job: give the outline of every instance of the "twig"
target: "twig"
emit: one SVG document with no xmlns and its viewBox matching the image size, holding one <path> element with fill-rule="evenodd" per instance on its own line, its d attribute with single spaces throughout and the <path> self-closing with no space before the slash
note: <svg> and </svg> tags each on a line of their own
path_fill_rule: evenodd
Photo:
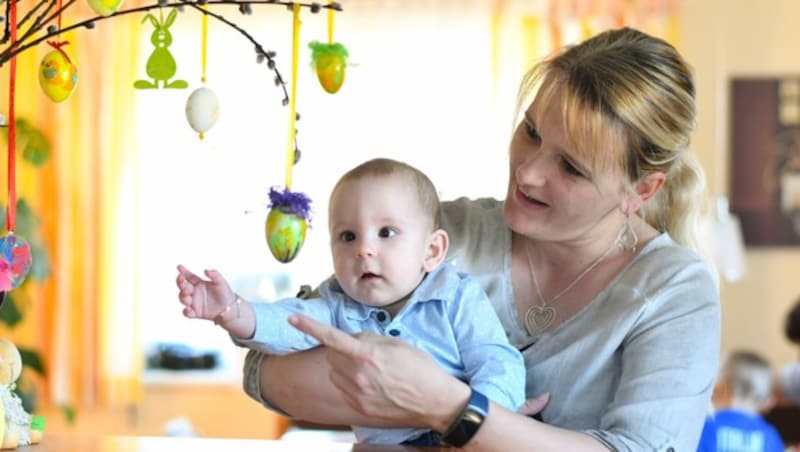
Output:
<svg viewBox="0 0 800 452">
<path fill-rule="evenodd" d="M 249 4 L 255 4 L 276 5 L 290 7 L 295 4 L 312 10 L 327 9 L 341 10 L 341 5 L 336 2 L 322 5 L 316 2 L 308 3 L 267 0 L 255 0 L 244 2 L 231 0 L 189 1 L 178 1 L 159 4 L 158 3 L 119 11 L 107 16 L 98 15 L 53 32 L 49 32 L 34 40 L 24 43 L 27 38 L 57 17 L 57 13 L 52 15 L 42 22 L 33 24 L 24 37 L 26 39 L 19 39 L 14 46 L 9 46 L 0 53 L 0 67 L 12 57 L 46 40 L 65 32 L 81 27 L 92 26 L 97 22 L 129 14 L 148 11 L 157 8 L 174 7 L 186 5 L 195 6 L 204 4 L 215 5 L 234 5 L 239 6 Z M 63 12 L 69 6 L 74 4 L 75 0 L 70 0 L 67 4 L 63 6 L 59 12 Z M 230 21 L 225 20 L 225 24 L 232 25 Z M 214 17 L 218 19 L 223 16 L 215 15 Z M 16 0 L 5 0 L 9 3 Z"/>
</svg>

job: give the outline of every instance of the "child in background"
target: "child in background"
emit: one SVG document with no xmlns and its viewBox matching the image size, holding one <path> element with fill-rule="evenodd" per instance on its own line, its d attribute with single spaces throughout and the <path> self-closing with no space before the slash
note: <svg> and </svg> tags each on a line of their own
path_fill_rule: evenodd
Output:
<svg viewBox="0 0 800 452">
<path fill-rule="evenodd" d="M 715 385 L 712 397 L 715 412 L 706 420 L 698 448 L 698 452 L 784 452 L 783 442 L 776 429 L 759 414 L 772 404 L 772 371 L 769 362 L 758 354 L 748 351 L 734 351 L 724 363 Z"/>
<path fill-rule="evenodd" d="M 228 331 L 237 344 L 270 354 L 287 354 L 318 346 L 318 341 L 291 326 L 287 320 L 293 313 L 301 313 L 353 334 L 365 332 L 396 337 L 427 351 L 440 365 L 453 375 L 469 383 L 473 390 L 512 410 L 517 410 L 525 400 L 525 369 L 520 352 L 510 345 L 500 322 L 479 282 L 444 262 L 448 247 L 448 234 L 440 228 L 441 214 L 440 202 L 433 184 L 422 172 L 406 164 L 388 159 L 373 159 L 352 169 L 338 181 L 331 194 L 329 206 L 330 243 L 335 274 L 320 286 L 317 297 L 308 299 L 290 298 L 271 303 L 250 303 L 237 296 L 217 271 L 205 270 L 206 281 L 179 265 L 177 283 L 185 317 L 213 320 Z M 440 445 L 440 434 L 425 429 L 403 428 L 380 429 L 354 426 L 353 430 L 360 443 Z"/>
<path fill-rule="evenodd" d="M 777 404 L 784 406 L 800 406 L 800 361 L 796 361 L 789 364 L 784 365 L 776 374 L 774 382 Z M 798 299 L 785 317 L 784 332 L 786 339 L 796 346 L 800 346 L 800 299 Z"/>
</svg>

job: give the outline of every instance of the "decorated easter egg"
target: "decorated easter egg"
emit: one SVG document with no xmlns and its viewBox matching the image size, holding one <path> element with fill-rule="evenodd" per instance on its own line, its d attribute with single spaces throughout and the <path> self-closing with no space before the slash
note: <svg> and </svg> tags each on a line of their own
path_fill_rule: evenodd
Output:
<svg viewBox="0 0 800 452">
<path fill-rule="evenodd" d="M 339 55 L 323 55 L 318 61 L 316 68 L 316 73 L 321 86 L 329 93 L 333 94 L 339 91 L 344 81 L 346 64 Z"/>
<path fill-rule="evenodd" d="M 108 16 L 116 12 L 121 6 L 124 0 L 87 0 L 90 7 L 99 15 L 104 16 Z"/>
<path fill-rule="evenodd" d="M 32 259 L 30 246 L 24 239 L 13 234 L 12 232 L 0 239 L 0 291 L 8 291 L 17 287 L 23 282 L 31 267 Z"/>
<path fill-rule="evenodd" d="M 307 224 L 306 220 L 292 213 L 286 211 L 280 207 L 272 208 L 267 217 L 265 228 L 268 246 L 273 256 L 279 261 L 286 264 L 295 258 L 302 247 L 305 240 L 307 229 Z"/>
<path fill-rule="evenodd" d="M 17 381 L 21 373 L 22 363 L 21 355 L 14 343 L 6 339 L 0 339 L 0 385 L 6 386 Z"/>
<path fill-rule="evenodd" d="M 325 44 L 314 41 L 308 45 L 312 50 L 312 64 L 314 68 L 318 79 L 321 85 L 328 93 L 333 94 L 339 91 L 344 81 L 347 64 L 348 53 L 345 47 L 339 43 Z"/>
<path fill-rule="evenodd" d="M 78 81 L 77 68 L 72 63 L 66 53 L 63 50 L 57 49 L 50 52 L 42 59 L 39 70 L 39 83 L 45 94 L 52 100 L 56 102 L 61 102 L 67 99 L 73 92 Z"/>
<path fill-rule="evenodd" d="M 212 128 L 218 119 L 219 115 L 219 102 L 215 93 L 211 90 L 205 87 L 200 87 L 192 92 L 187 101 L 185 110 L 187 119 L 191 127 L 200 134 L 201 140 L 205 132 Z"/>
</svg>

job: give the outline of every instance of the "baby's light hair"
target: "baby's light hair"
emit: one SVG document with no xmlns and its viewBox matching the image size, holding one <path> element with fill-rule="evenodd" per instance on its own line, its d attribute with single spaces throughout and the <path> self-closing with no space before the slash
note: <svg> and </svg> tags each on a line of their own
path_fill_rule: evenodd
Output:
<svg viewBox="0 0 800 452">
<path fill-rule="evenodd" d="M 423 213 L 431 220 L 433 230 L 440 229 L 442 220 L 442 216 L 440 200 L 434 184 L 421 170 L 402 162 L 386 158 L 377 158 L 365 162 L 350 170 L 339 179 L 331 193 L 331 200 L 337 190 L 344 182 L 357 180 L 372 176 L 385 176 L 399 174 L 409 178 L 409 189 L 416 189 L 416 194 Z"/>
</svg>

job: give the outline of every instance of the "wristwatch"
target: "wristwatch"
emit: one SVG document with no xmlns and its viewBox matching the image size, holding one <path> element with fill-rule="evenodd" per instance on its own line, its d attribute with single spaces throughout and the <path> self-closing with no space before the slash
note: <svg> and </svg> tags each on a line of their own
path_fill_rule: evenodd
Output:
<svg viewBox="0 0 800 452">
<path fill-rule="evenodd" d="M 454 447 L 462 447 L 468 443 L 481 427 L 488 413 L 489 407 L 489 403 L 487 397 L 475 389 L 471 389 L 471 394 L 467 405 L 461 413 L 442 435 L 442 441 Z"/>
</svg>

